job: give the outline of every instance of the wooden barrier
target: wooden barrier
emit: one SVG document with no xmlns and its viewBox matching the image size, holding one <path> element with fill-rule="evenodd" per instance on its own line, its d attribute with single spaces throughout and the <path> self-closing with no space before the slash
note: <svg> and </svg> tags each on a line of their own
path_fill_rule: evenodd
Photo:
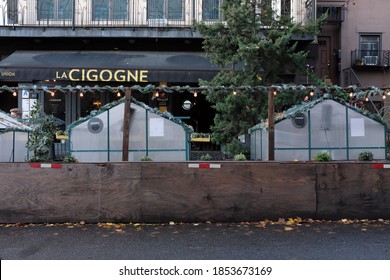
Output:
<svg viewBox="0 0 390 280">
<path fill-rule="evenodd" d="M 369 162 L 294 163 L 262 162 L 247 161 L 243 162 L 225 161 L 202 164 L 198 162 L 142 162 L 90 164 L 82 163 L 61 165 L 61 168 L 33 168 L 27 163 L 0 163 L 0 223 L 37 223 L 74 222 L 83 221 L 92 223 L 101 222 L 145 222 L 149 223 L 174 221 L 179 222 L 227 222 L 258 221 L 264 219 L 276 219 L 280 217 L 325 218 L 337 219 L 344 218 L 390 218 L 390 169 L 374 169 Z"/>
</svg>

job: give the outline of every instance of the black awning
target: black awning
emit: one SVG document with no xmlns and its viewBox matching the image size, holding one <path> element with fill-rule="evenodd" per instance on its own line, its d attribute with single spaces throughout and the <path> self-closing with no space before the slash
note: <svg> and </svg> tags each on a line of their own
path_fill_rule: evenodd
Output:
<svg viewBox="0 0 390 280">
<path fill-rule="evenodd" d="M 217 74 L 219 68 L 214 65 L 205 57 L 203 53 L 191 52 L 136 52 L 114 51 L 16 51 L 8 57 L 0 62 L 0 81 L 27 82 L 50 80 L 73 82 L 129 82 L 144 83 L 157 82 L 198 83 L 199 79 L 209 80 Z"/>
</svg>

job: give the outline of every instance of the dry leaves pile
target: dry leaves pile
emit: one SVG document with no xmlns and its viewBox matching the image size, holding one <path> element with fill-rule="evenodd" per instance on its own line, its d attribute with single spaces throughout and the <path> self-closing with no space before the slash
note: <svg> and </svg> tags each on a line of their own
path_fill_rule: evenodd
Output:
<svg viewBox="0 0 390 280">
<path fill-rule="evenodd" d="M 367 231 L 366 225 L 375 224 L 390 224 L 390 220 L 380 219 L 341 219 L 336 221 L 328 220 L 323 220 L 303 219 L 299 217 L 294 218 L 280 218 L 274 221 L 266 219 L 258 222 L 243 222 L 235 224 L 239 227 L 246 227 L 253 226 L 257 228 L 264 229 L 270 226 L 277 225 L 282 226 L 284 231 L 292 231 L 301 226 L 304 225 L 308 226 L 314 224 L 333 224 L 356 225 L 362 226 L 361 231 Z M 223 225 L 223 223 L 214 223 L 210 222 L 200 223 L 177 223 L 172 221 L 168 223 L 158 224 L 130 223 L 116 223 L 108 222 L 95 224 L 100 228 L 107 229 L 120 234 L 124 233 L 128 230 L 134 229 L 137 231 L 143 231 L 143 227 L 150 226 L 171 226 L 169 227 L 180 225 L 191 225 L 195 227 L 204 224 L 219 226 Z M 35 227 L 41 226 L 48 227 L 66 227 L 70 229 L 77 228 L 85 228 L 87 224 L 84 220 L 77 223 L 54 223 L 36 224 L 32 223 L 26 224 L 22 223 L 4 224 L 0 224 L 0 227 L 8 228 Z"/>
</svg>

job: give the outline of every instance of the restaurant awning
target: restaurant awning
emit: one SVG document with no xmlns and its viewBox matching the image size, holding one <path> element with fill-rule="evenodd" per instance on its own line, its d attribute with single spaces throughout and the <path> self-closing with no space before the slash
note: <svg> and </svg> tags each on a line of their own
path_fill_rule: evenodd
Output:
<svg viewBox="0 0 390 280">
<path fill-rule="evenodd" d="M 198 83 L 199 79 L 209 80 L 217 74 L 219 68 L 214 65 L 200 52 L 141 52 L 119 51 L 17 51 L 12 54 L 0 62 L 0 81 L 7 82 L 31 82 L 48 80 L 53 81 L 82 82 L 100 82 L 139 83 L 162 82 L 187 83 Z"/>
</svg>

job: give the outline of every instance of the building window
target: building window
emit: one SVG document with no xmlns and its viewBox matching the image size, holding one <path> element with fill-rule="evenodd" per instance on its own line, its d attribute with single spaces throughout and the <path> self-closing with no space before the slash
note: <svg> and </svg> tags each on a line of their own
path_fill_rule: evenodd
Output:
<svg viewBox="0 0 390 280">
<path fill-rule="evenodd" d="M 126 20 L 128 17 L 128 0 L 94 0 L 93 3 L 93 20 Z"/>
<path fill-rule="evenodd" d="M 281 16 L 290 17 L 291 17 L 291 0 L 281 0 Z"/>
<path fill-rule="evenodd" d="M 7 0 L 7 7 L 8 23 L 10 24 L 14 24 L 18 23 L 18 1 L 16 0 Z"/>
<path fill-rule="evenodd" d="M 261 14 L 261 20 L 262 24 L 266 25 L 270 24 L 273 16 L 272 1 L 273 0 L 261 0 L 260 4 Z"/>
<path fill-rule="evenodd" d="M 379 45 L 381 44 L 380 35 L 370 34 L 363 34 L 365 35 L 360 35 L 360 52 L 361 58 L 363 65 L 378 65 L 379 61 L 380 51 L 381 46 Z"/>
<path fill-rule="evenodd" d="M 73 15 L 73 0 L 37 0 L 38 18 L 38 20 L 68 20 L 72 19 Z"/>
<path fill-rule="evenodd" d="M 184 6 L 183 4 L 183 0 L 148 0 L 147 3 L 147 7 L 148 19 L 161 19 L 178 20 L 182 20 L 183 18 L 183 10 Z"/>
<path fill-rule="evenodd" d="M 222 0 L 202 0 L 202 16 L 203 20 L 218 20 L 221 18 L 220 14 L 220 10 L 222 2 Z"/>
</svg>

